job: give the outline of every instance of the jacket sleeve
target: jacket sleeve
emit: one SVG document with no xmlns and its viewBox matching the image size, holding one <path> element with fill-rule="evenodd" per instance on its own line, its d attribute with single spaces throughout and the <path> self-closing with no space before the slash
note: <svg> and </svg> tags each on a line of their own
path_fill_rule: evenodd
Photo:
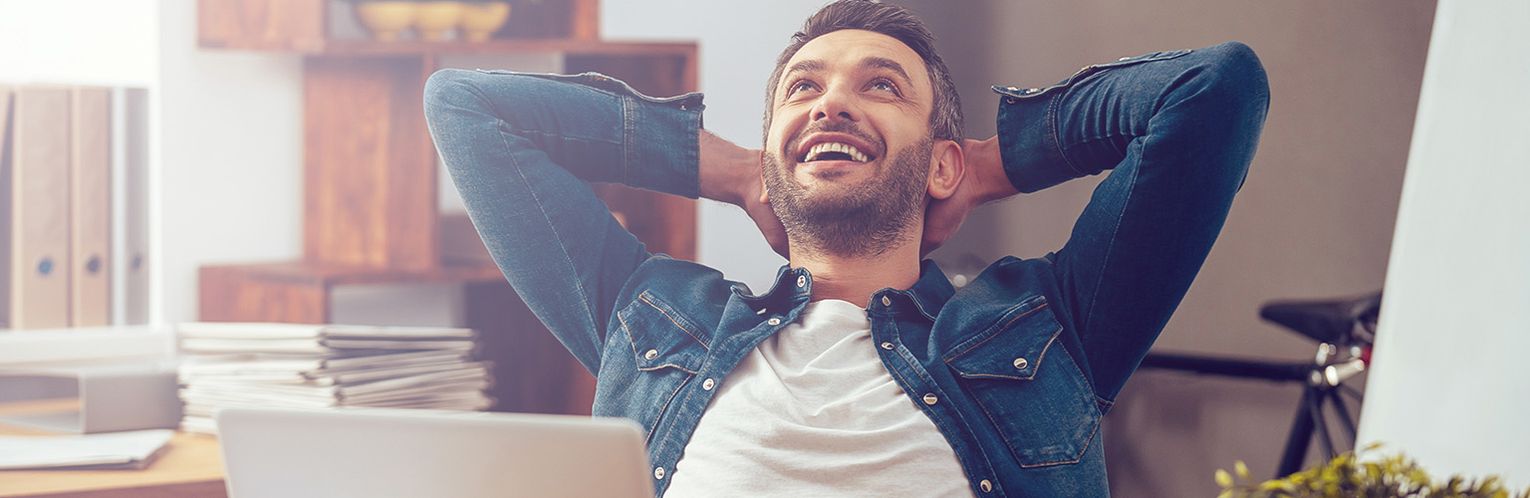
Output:
<svg viewBox="0 0 1530 498">
<path fill-rule="evenodd" d="M 1199 49 L 1158 52 L 1091 65 L 1057 84 L 1043 88 L 994 87 L 1002 99 L 998 116 L 1000 150 L 1007 176 L 1018 191 L 1032 192 L 1078 177 L 1109 171 L 1076 221 L 1067 243 L 1050 257 L 1057 280 L 1057 296 L 1081 344 L 1098 397 L 1108 405 L 1148 351 L 1186 293 L 1219 234 L 1253 158 L 1268 108 L 1270 90 L 1262 64 L 1250 48 L 1236 41 Z"/>
<path fill-rule="evenodd" d="M 605 330 L 619 292 L 638 265 L 654 255 L 616 221 L 589 183 L 612 182 L 692 198 L 698 194 L 697 141 L 702 106 L 700 93 L 662 99 L 644 96 L 621 82 L 599 74 L 559 75 L 444 69 L 432 75 L 425 85 L 425 111 L 431 135 L 474 224 L 498 267 L 529 308 L 589 371 L 598 371 Z"/>
</svg>

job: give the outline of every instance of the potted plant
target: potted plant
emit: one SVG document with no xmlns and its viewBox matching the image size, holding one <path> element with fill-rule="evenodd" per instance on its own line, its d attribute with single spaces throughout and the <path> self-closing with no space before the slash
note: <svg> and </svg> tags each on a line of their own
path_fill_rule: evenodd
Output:
<svg viewBox="0 0 1530 498">
<path fill-rule="evenodd" d="M 1360 497 L 1375 498 L 1530 498 L 1530 486 L 1516 494 L 1505 487 L 1496 475 L 1477 480 L 1455 475 L 1442 482 L 1432 479 L 1417 463 L 1401 454 L 1397 454 L 1378 459 L 1360 459 L 1355 452 L 1345 452 L 1324 465 L 1292 474 L 1283 478 L 1259 482 L 1250 478 L 1248 467 L 1241 461 L 1236 462 L 1232 473 L 1222 469 L 1215 471 L 1214 479 L 1223 490 L 1217 498 L 1338 498 Z M 1374 451 L 1380 444 L 1371 444 L 1360 452 Z"/>
</svg>

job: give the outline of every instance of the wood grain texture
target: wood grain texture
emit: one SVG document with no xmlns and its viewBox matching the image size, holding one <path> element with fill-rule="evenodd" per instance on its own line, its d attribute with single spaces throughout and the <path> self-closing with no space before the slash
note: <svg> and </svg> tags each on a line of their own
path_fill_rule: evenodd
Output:
<svg viewBox="0 0 1530 498">
<path fill-rule="evenodd" d="M 307 323 L 328 323 L 331 315 L 329 293 L 330 287 L 322 283 L 274 278 L 242 268 L 210 266 L 199 269 L 199 321 L 241 321 Z"/>
<path fill-rule="evenodd" d="M 423 104 L 424 62 L 419 57 L 375 58 L 311 57 L 305 60 L 304 84 L 305 96 L 305 258 L 316 262 L 412 269 L 427 268 L 438 265 L 436 241 L 437 178 L 433 149 L 424 123 Z"/>
<path fill-rule="evenodd" d="M 235 48 L 285 50 L 317 50 L 323 48 L 327 31 L 327 0 L 199 0 L 197 7 L 199 45 L 208 48 Z"/>
<path fill-rule="evenodd" d="M 594 40 L 599 38 L 599 0 L 571 0 L 571 26 L 569 34 L 569 38 L 584 40 Z"/>
</svg>

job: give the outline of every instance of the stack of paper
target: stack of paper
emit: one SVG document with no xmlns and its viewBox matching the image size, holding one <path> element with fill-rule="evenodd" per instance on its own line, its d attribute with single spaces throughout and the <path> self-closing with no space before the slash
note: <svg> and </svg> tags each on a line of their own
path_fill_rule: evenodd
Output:
<svg viewBox="0 0 1530 498">
<path fill-rule="evenodd" d="M 142 469 L 152 461 L 171 438 L 173 430 L 143 430 L 87 435 L 46 436 L 0 436 L 0 462 L 0 470 L 37 469 Z"/>
<path fill-rule="evenodd" d="M 181 350 L 186 355 L 179 371 L 180 395 L 186 407 L 181 429 L 196 432 L 217 433 L 212 418 L 216 410 L 233 406 L 312 408 L 349 406 L 481 410 L 493 403 L 484 393 L 491 380 L 488 363 L 474 360 L 475 333 L 469 329 L 451 328 L 235 323 L 188 323 L 178 327 Z"/>
</svg>

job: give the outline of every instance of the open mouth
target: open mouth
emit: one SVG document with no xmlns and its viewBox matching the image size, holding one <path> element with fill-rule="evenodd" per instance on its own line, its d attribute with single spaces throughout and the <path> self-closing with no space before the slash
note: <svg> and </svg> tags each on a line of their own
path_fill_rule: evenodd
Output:
<svg viewBox="0 0 1530 498">
<path fill-rule="evenodd" d="M 821 142 L 810 147 L 804 155 L 798 158 L 800 162 L 827 161 L 849 161 L 859 163 L 866 163 L 876 158 L 862 151 L 858 148 L 852 145 L 840 142 Z"/>
</svg>

